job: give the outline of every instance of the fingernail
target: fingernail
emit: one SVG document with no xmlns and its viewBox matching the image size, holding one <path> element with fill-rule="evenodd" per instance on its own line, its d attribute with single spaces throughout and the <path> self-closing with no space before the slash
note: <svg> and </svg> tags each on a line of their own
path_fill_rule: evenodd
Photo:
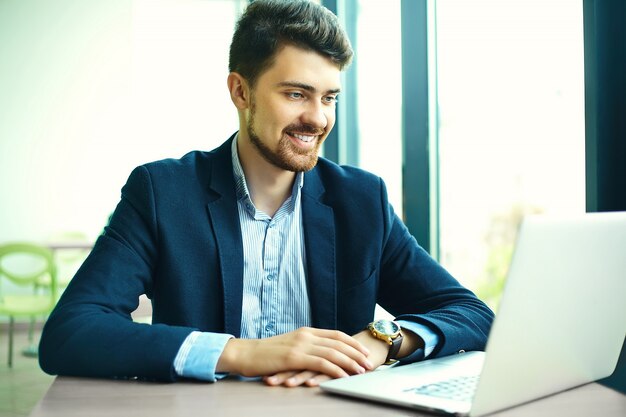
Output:
<svg viewBox="0 0 626 417">
<path fill-rule="evenodd" d="M 372 370 L 374 367 L 372 363 L 368 360 L 365 360 L 365 367 L 366 365 L 367 369 Z"/>
<path fill-rule="evenodd" d="M 364 368 L 359 366 L 357 369 L 357 373 L 360 374 L 361 374 L 365 373 L 365 369 Z"/>
<path fill-rule="evenodd" d="M 271 377 L 266 378 L 266 382 L 270 383 L 271 384 L 275 383 L 277 382 L 277 378 L 273 376 Z"/>
<path fill-rule="evenodd" d="M 296 378 L 292 378 L 294 377 L 290 378 L 285 382 L 289 385 L 295 384 L 297 383 Z"/>
</svg>

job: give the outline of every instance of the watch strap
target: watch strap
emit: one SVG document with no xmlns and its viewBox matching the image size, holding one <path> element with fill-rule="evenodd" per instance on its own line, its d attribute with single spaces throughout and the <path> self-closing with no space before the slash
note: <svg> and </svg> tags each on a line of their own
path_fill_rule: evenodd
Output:
<svg viewBox="0 0 626 417">
<path fill-rule="evenodd" d="M 384 364 L 389 365 L 397 361 L 397 357 L 399 353 L 403 339 L 402 332 L 396 338 L 392 339 L 386 359 Z"/>
</svg>

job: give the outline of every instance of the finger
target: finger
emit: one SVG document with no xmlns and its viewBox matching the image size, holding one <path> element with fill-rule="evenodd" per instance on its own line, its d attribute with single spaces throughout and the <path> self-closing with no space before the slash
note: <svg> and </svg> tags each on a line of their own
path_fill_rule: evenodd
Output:
<svg viewBox="0 0 626 417">
<path fill-rule="evenodd" d="M 323 381 L 332 379 L 331 377 L 312 371 L 304 371 L 300 372 L 296 371 L 290 371 L 288 372 L 282 372 L 275 375 L 263 377 L 263 380 L 269 385 L 274 386 L 283 385 L 289 387 L 293 387 L 300 386 L 304 384 L 308 386 L 316 386 Z"/>
<path fill-rule="evenodd" d="M 370 353 L 368 349 L 362 344 L 359 341 L 343 332 L 337 330 L 319 329 L 312 329 L 316 335 L 328 339 L 333 339 L 341 342 L 355 349 L 361 353 L 366 356 Z"/>
<path fill-rule="evenodd" d="M 272 386 L 284 384 L 286 380 L 301 372 L 312 371 L 315 373 L 323 373 L 335 378 L 346 376 L 350 374 L 366 372 L 359 364 L 340 352 L 327 347 L 310 344 L 303 349 L 290 350 L 290 352 L 282 357 L 283 363 L 281 368 L 286 369 L 275 373 L 273 371 L 267 376 L 263 378 L 264 382 Z M 295 379 L 292 383 L 296 383 Z"/>
<path fill-rule="evenodd" d="M 305 385 L 311 387 L 315 387 L 320 385 L 321 383 L 332 379 L 330 376 L 322 374 L 317 374 L 317 375 L 310 378 L 306 381 L 305 380 Z"/>
<path fill-rule="evenodd" d="M 316 346 L 328 348 L 341 353 L 344 357 L 348 358 L 358 364 L 358 367 L 351 366 L 351 369 L 355 372 L 360 373 L 360 368 L 363 368 L 367 370 L 372 370 L 374 367 L 370 360 L 362 353 L 351 346 L 337 340 L 324 338 L 321 338 L 315 342 Z"/>
<path fill-rule="evenodd" d="M 293 369 L 296 368 L 303 370 L 313 371 L 328 375 L 333 378 L 337 378 L 344 377 L 349 375 L 343 368 L 323 357 L 313 354 L 303 354 L 297 361 L 299 365 L 290 367 Z M 354 373 L 351 370 L 350 373 Z"/>
<path fill-rule="evenodd" d="M 360 374 L 365 373 L 366 369 L 360 363 L 344 353 L 338 348 L 322 346 L 317 345 L 310 348 L 310 354 L 324 359 L 341 368 L 348 374 Z M 368 360 L 365 357 L 364 360 Z"/>
<path fill-rule="evenodd" d="M 280 372 L 276 374 L 268 376 L 263 377 L 263 381 L 267 384 L 271 386 L 276 386 L 284 384 L 286 380 L 287 380 L 300 372 L 301 371 L 288 371 L 284 372 Z"/>
<path fill-rule="evenodd" d="M 284 381 L 284 385 L 288 387 L 294 387 L 299 386 L 303 384 L 308 380 L 319 374 L 318 372 L 310 371 L 304 371 L 295 374 Z"/>
<path fill-rule="evenodd" d="M 322 346 L 313 345 L 308 347 L 306 351 L 299 352 L 289 357 L 287 365 L 288 369 L 296 369 L 314 371 L 328 375 L 334 378 L 338 378 L 347 376 L 351 374 L 360 374 L 365 373 L 365 369 L 356 362 L 339 351 Z"/>
</svg>

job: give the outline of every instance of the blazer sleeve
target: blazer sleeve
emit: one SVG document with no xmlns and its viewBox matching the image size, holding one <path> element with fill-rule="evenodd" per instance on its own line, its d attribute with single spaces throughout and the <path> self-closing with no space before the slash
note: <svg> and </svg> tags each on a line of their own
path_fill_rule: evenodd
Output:
<svg viewBox="0 0 626 417">
<path fill-rule="evenodd" d="M 381 179 L 381 199 L 383 203 L 385 234 L 380 269 L 378 302 L 399 320 L 406 320 L 423 324 L 438 334 L 439 342 L 430 357 L 444 356 L 463 350 L 484 350 L 494 314 L 472 291 L 463 286 L 454 278 L 420 246 L 404 224 L 394 212 L 387 200 L 385 186 Z"/>
<path fill-rule="evenodd" d="M 158 225 L 151 179 L 146 167 L 138 167 L 131 174 L 122 191 L 122 197 L 103 234 L 97 241 L 92 251 L 71 282 L 44 326 L 39 349 L 40 367 L 49 374 L 117 378 L 138 377 L 143 379 L 173 381 L 176 376 L 173 365 L 174 359 L 185 338 L 195 329 L 161 324 L 146 325 L 132 322 L 130 313 L 137 308 L 139 295 L 151 293 L 153 274 L 158 258 Z"/>
</svg>

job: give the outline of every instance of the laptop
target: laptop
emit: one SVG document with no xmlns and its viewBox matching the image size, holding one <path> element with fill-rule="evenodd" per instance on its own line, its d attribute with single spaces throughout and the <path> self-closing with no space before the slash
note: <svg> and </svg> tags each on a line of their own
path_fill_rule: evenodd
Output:
<svg viewBox="0 0 626 417">
<path fill-rule="evenodd" d="M 479 416 L 527 402 L 608 376 L 615 368 L 626 333 L 626 212 L 592 213 L 568 217 L 530 216 L 524 219 L 519 232 L 515 251 L 496 318 L 491 329 L 485 352 L 468 352 L 330 381 L 320 384 L 323 391 L 450 415 L 463 416 Z"/>
</svg>

